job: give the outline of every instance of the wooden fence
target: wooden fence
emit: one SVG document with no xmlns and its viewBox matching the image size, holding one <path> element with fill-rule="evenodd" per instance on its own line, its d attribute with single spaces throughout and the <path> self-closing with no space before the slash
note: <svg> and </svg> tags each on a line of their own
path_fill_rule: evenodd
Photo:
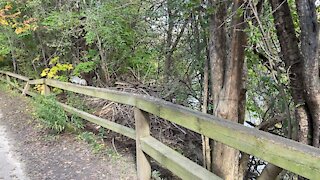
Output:
<svg viewBox="0 0 320 180">
<path fill-rule="evenodd" d="M 225 144 L 236 149 L 262 159 L 268 162 L 307 178 L 312 179 L 320 179 L 320 149 L 299 143 L 289 139 L 284 138 L 251 128 L 210 115 L 152 97 L 106 89 L 79 85 L 48 79 L 44 79 L 30 80 L 29 78 L 13 73 L 0 71 L 1 80 L 21 90 L 23 94 L 36 95 L 29 90 L 31 85 L 36 85 L 41 84 L 45 86 L 45 94 L 50 94 L 50 87 L 59 88 L 68 91 L 108 100 L 118 103 L 134 106 L 135 126 L 135 130 L 108 120 L 100 118 L 72 107 L 65 104 L 59 103 L 67 112 L 74 114 L 84 119 L 123 135 L 136 140 L 136 150 L 137 170 L 138 178 L 142 180 L 150 179 L 151 175 L 150 157 L 181 178 L 193 180 L 198 179 L 221 179 L 221 178 L 177 152 L 162 143 L 150 135 L 150 123 L 149 114 L 152 114 Z M 25 83 L 23 88 L 12 82 L 12 78 Z"/>
</svg>

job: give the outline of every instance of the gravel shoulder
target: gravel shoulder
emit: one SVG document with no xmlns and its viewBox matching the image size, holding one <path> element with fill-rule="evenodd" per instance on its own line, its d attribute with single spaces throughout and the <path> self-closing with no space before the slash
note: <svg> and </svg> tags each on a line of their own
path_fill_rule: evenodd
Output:
<svg viewBox="0 0 320 180">
<path fill-rule="evenodd" d="M 10 173 L 2 176 L 9 176 L 9 179 L 56 180 L 65 179 L 73 179 L 78 180 L 86 179 L 90 180 L 107 179 L 113 180 L 118 179 L 136 179 L 135 163 L 132 155 L 123 154 L 121 157 L 110 157 L 106 155 L 98 154 L 93 153 L 90 145 L 83 141 L 77 139 L 76 134 L 66 133 L 56 136 L 49 136 L 43 129 L 41 123 L 32 117 L 32 109 L 27 98 L 0 91 L 0 110 L 1 114 L 0 119 L 0 138 L 6 139 L 0 144 L 0 148 L 7 146 L 5 153 L 9 154 L 11 165 L 6 167 L 14 170 L 8 172 L 13 172 L 14 176 L 10 177 Z M 1 176 L 2 171 L 0 170 L 0 179 L 8 179 Z M 0 157 L 1 162 L 3 157 Z M 2 167 L 0 162 L 0 168 Z"/>
</svg>

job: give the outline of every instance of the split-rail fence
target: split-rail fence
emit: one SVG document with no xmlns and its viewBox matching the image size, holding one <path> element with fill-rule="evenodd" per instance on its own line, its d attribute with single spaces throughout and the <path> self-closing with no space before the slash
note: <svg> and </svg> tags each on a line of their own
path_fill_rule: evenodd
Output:
<svg viewBox="0 0 320 180">
<path fill-rule="evenodd" d="M 39 79 L 33 80 L 23 76 L 10 72 L 0 71 L 0 79 L 20 90 L 25 95 L 35 96 L 37 94 L 31 91 L 30 86 L 35 85 L 44 85 L 44 94 L 48 96 L 51 87 L 73 92 L 132 106 L 134 109 L 135 125 L 135 129 L 130 128 L 102 118 L 93 115 L 62 103 L 58 103 L 67 111 L 93 123 L 94 123 L 135 140 L 136 142 L 136 150 L 137 172 L 138 179 L 146 180 L 151 178 L 151 174 L 150 157 L 182 179 L 188 179 L 192 180 L 199 179 L 221 179 L 221 178 L 167 146 L 150 135 L 150 120 L 149 115 L 152 114 L 205 136 L 239 150 L 245 153 L 255 156 L 275 165 L 309 179 L 320 180 L 320 149 L 305 145 L 292 140 L 281 137 L 265 132 L 210 115 L 203 113 L 153 97 L 100 88 L 78 85 L 50 79 Z"/>
</svg>

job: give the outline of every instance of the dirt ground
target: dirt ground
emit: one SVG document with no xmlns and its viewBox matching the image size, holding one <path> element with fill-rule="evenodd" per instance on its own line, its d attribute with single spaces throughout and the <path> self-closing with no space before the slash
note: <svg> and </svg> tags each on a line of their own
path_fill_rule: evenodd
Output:
<svg viewBox="0 0 320 180">
<path fill-rule="evenodd" d="M 32 117 L 32 112 L 29 99 L 1 91 L 0 92 L 0 110 L 1 114 L 0 121 L 0 137 L 7 139 L 10 152 L 9 152 L 13 166 L 18 166 L 13 168 L 15 175 L 0 175 L 0 179 L 9 179 L 56 180 L 83 180 L 87 179 L 89 180 L 108 179 L 112 180 L 121 179 L 137 179 L 136 175 L 134 159 L 131 155 L 123 155 L 119 157 L 110 157 L 106 155 L 98 154 L 93 153 L 90 145 L 83 141 L 79 140 L 75 134 L 67 133 L 57 136 L 50 136 L 44 131 L 39 122 Z M 0 169 L 7 172 L 4 168 L 7 160 L 1 160 L 6 157 L 0 157 Z M 3 176 L 8 176 L 7 178 Z"/>
</svg>

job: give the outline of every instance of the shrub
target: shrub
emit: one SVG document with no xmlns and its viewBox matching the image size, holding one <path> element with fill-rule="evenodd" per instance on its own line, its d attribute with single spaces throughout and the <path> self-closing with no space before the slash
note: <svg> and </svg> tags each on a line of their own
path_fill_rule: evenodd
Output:
<svg viewBox="0 0 320 180">
<path fill-rule="evenodd" d="M 96 66 L 96 62 L 92 61 L 87 61 L 89 62 L 82 62 L 77 65 L 74 69 L 73 73 L 72 74 L 76 76 L 80 76 L 81 73 L 88 73 L 94 70 L 95 70 Z"/>
<path fill-rule="evenodd" d="M 35 98 L 35 104 L 36 116 L 50 129 L 54 131 L 54 133 L 60 133 L 64 131 L 68 124 L 68 118 L 64 110 L 57 103 L 54 97 L 52 96 L 45 96 L 47 97 L 41 96 L 39 96 Z"/>
</svg>

